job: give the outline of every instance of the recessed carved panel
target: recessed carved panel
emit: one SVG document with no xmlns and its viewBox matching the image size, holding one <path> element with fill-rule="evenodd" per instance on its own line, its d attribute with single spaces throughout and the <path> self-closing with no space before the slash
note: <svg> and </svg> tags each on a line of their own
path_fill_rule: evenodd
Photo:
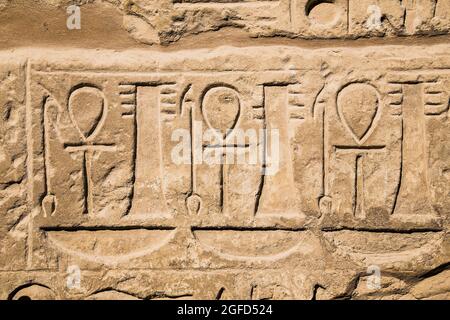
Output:
<svg viewBox="0 0 450 320">
<path fill-rule="evenodd" d="M 143 40 L 153 27 L 151 44 L 176 42 L 185 36 L 215 30 L 240 30 L 253 37 L 273 37 L 272 42 L 244 42 L 238 46 L 221 46 L 211 49 L 197 36 L 199 48 L 186 50 L 133 46 L 126 50 L 55 48 L 17 49 L 0 52 L 0 299 L 258 299 L 427 298 L 446 297 L 449 252 L 450 169 L 449 118 L 450 94 L 450 46 L 440 38 L 408 40 L 410 35 L 447 33 L 446 4 L 430 1 L 392 3 L 363 0 L 364 10 L 353 1 L 260 0 L 230 1 L 167 0 L 158 2 L 136 1 L 120 8 L 126 17 L 122 22 L 129 32 Z M 380 37 L 404 35 L 403 43 L 390 46 L 388 40 L 382 45 L 351 39 L 361 37 Z M 295 38 L 346 39 L 337 47 L 334 42 L 299 42 Z M 381 24 L 373 30 L 368 26 L 379 13 Z M 169 18 L 156 21 L 152 9 Z"/>
</svg>

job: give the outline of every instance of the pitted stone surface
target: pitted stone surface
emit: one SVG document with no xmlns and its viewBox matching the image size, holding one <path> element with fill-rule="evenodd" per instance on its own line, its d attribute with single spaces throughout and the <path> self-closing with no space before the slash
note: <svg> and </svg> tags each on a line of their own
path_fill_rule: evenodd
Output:
<svg viewBox="0 0 450 320">
<path fill-rule="evenodd" d="M 87 1 L 81 7 L 107 5 L 124 17 L 120 37 L 136 45 L 121 50 L 91 49 L 93 35 L 84 48 L 81 33 L 74 47 L 14 48 L 13 33 L 1 40 L 0 73 L 0 299 L 214 299 L 448 299 L 450 290 L 449 264 L 450 190 L 450 46 L 445 35 L 428 42 L 430 35 L 448 33 L 450 14 L 446 1 L 375 1 L 382 11 L 382 29 L 367 33 L 367 10 L 373 1 L 356 6 L 353 1 L 199 1 L 195 0 L 137 1 Z M 170 45 L 184 37 L 225 28 L 232 34 L 234 29 L 243 29 L 249 38 L 244 44 L 209 47 L 186 45 L 172 50 Z M 391 38 L 404 37 L 400 45 L 377 43 L 354 46 L 357 37 Z M 291 38 L 331 38 L 311 49 Z M 9 16 L 21 1 L 0 2 L 0 13 Z M 40 0 L 40 9 L 65 7 L 66 1 Z M 263 45 L 249 37 L 269 37 L 275 42 Z M 340 45 L 327 45 L 332 38 L 347 39 Z M 13 31 L 16 22 L 10 19 L 5 28 Z"/>
</svg>

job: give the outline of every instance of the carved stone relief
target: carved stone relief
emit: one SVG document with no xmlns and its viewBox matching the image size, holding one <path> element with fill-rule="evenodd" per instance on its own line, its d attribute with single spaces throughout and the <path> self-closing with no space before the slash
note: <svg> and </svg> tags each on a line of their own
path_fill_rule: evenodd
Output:
<svg viewBox="0 0 450 320">
<path fill-rule="evenodd" d="M 448 298 L 450 179 L 449 111 L 450 103 L 450 60 L 449 43 L 353 46 L 353 38 L 446 34 L 449 27 L 449 8 L 445 1 L 375 1 L 383 19 L 375 31 L 365 25 L 372 1 L 314 1 L 298 0 L 260 1 L 138 0 L 114 2 L 124 14 L 124 25 L 136 39 L 153 44 L 175 42 L 188 35 L 226 28 L 244 29 L 251 37 L 272 37 L 280 43 L 166 51 L 158 47 L 121 50 L 61 48 L 17 49 L 0 51 L 0 299 L 297 299 Z M 348 45 L 309 48 L 281 43 L 291 38 L 345 38 Z M 372 271 L 381 273 L 380 288 L 374 290 Z M 167 12 L 166 19 L 154 11 Z"/>
</svg>

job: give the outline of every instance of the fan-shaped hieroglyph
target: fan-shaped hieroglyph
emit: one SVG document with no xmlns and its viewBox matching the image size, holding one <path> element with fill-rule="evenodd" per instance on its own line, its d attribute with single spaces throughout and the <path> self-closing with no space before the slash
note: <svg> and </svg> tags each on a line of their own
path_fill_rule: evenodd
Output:
<svg viewBox="0 0 450 320">
<path fill-rule="evenodd" d="M 339 93 L 337 99 L 337 108 L 340 119 L 344 126 L 349 132 L 358 144 L 362 144 L 372 133 L 375 127 L 381 112 L 380 101 L 377 91 L 373 86 L 363 83 L 352 83 L 343 88 Z"/>
<path fill-rule="evenodd" d="M 205 94 L 202 103 L 202 110 L 203 116 L 208 126 L 212 129 L 220 132 L 224 139 L 235 127 L 240 115 L 240 101 L 236 90 L 226 86 L 211 87 Z"/>
</svg>

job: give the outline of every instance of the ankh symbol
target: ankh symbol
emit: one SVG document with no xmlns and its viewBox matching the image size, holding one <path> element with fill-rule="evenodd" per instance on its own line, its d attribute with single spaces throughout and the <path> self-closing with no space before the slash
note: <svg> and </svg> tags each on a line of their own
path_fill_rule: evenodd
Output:
<svg viewBox="0 0 450 320">
<path fill-rule="evenodd" d="M 73 90 L 69 97 L 68 106 L 69 116 L 74 126 L 79 133 L 81 140 L 80 144 L 65 145 L 65 150 L 70 153 L 82 152 L 83 157 L 82 172 L 84 191 L 83 213 L 88 214 L 93 212 L 92 174 L 92 159 L 95 152 L 108 152 L 115 151 L 115 145 L 99 144 L 94 144 L 93 141 L 103 126 L 106 116 L 107 107 L 105 102 L 105 98 L 102 91 L 94 86 L 87 85 Z"/>
</svg>

